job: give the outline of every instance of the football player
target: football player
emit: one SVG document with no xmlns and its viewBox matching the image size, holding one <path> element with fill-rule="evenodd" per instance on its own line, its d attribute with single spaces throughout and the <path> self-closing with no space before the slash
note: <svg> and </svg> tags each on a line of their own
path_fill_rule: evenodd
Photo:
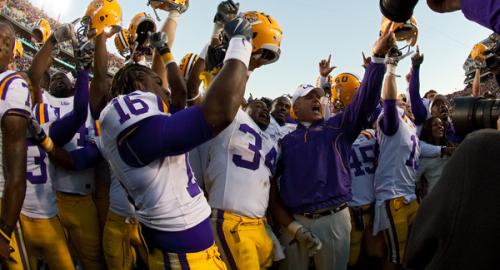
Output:
<svg viewBox="0 0 500 270">
<path fill-rule="evenodd" d="M 205 188 L 208 194 L 209 203 L 212 208 L 212 224 L 217 244 L 222 250 L 224 260 L 231 269 L 264 269 L 272 265 L 273 244 L 265 228 L 266 219 L 265 218 L 269 197 L 270 178 L 273 174 L 277 153 L 277 138 L 273 138 L 264 131 L 269 127 L 270 118 L 269 111 L 265 103 L 260 100 L 256 100 L 247 105 L 246 112 L 240 109 L 230 126 L 208 143 L 209 161 L 204 173 L 205 181 Z"/>
<path fill-rule="evenodd" d="M 394 42 L 393 32 L 386 30 L 373 47 L 373 61 L 366 70 L 363 82 L 357 95 L 345 111 L 325 120 L 321 108 L 321 100 L 325 94 L 323 89 L 309 85 L 300 85 L 292 97 L 293 109 L 300 124 L 295 131 L 285 136 L 280 142 L 282 155 L 278 164 L 276 176 L 281 176 L 278 183 L 271 181 L 271 198 L 270 208 L 276 221 L 285 229 L 281 236 L 281 243 L 286 246 L 286 257 L 279 269 L 308 269 L 312 256 L 317 269 L 346 269 L 348 262 L 351 225 L 347 204 L 352 198 L 350 180 L 350 174 L 346 168 L 352 145 L 367 123 L 367 119 L 375 110 L 381 88 L 385 66 L 381 63 Z"/>
<path fill-rule="evenodd" d="M 376 203 L 374 225 L 374 235 L 382 230 L 386 237 L 386 245 L 389 257 L 384 269 L 400 269 L 410 228 L 419 205 L 415 193 L 416 172 L 420 153 L 419 140 L 414 124 L 402 108 L 397 105 L 397 89 L 395 77 L 397 60 L 388 57 L 383 91 L 384 109 L 377 122 L 377 139 L 380 151 L 377 168 L 375 173 L 374 184 Z"/>
<path fill-rule="evenodd" d="M 271 118 L 269 127 L 267 132 L 271 134 L 274 133 L 278 134 L 280 139 L 286 135 L 296 129 L 296 124 L 288 123 L 290 118 L 291 104 L 291 100 L 286 96 L 282 96 L 273 100 L 271 107 Z"/>
<path fill-rule="evenodd" d="M 252 48 L 250 41 L 252 34 L 250 23 L 241 17 L 225 25 L 226 32 L 231 39 L 226 57 L 225 65 L 213 83 L 206 97 L 201 105 L 182 110 L 182 94 L 185 102 L 186 94 L 179 93 L 180 89 L 172 88 L 172 101 L 179 111 L 166 112 L 171 95 L 162 85 L 161 78 L 150 69 L 141 65 L 133 64 L 123 67 L 115 76 L 110 92 L 113 98 L 102 112 L 100 118 L 102 134 L 99 140 L 99 146 L 117 178 L 124 187 L 136 209 L 136 217 L 140 221 L 143 234 L 150 249 L 157 249 L 162 251 L 166 268 L 213 269 L 226 269 L 215 246 L 209 220 L 210 209 L 193 176 L 185 153 L 219 133 L 231 123 L 236 114 L 243 95 L 246 82 L 246 76 Z M 167 45 L 156 47 L 167 64 L 176 66 Z"/>
<path fill-rule="evenodd" d="M 31 100 L 29 88 L 25 80 L 13 70 L 7 70 L 8 66 L 13 60 L 13 54 L 15 43 L 15 33 L 12 25 L 2 21 L 0 27 L 0 108 L 2 156 L 0 170 L 1 179 L 0 184 L 1 207 L 0 212 L 0 261 L 2 268 L 9 269 L 30 269 L 28 263 L 20 232 L 17 228 L 17 223 L 24 199 L 26 190 L 26 144 L 25 140 L 28 120 L 31 114 Z"/>
</svg>

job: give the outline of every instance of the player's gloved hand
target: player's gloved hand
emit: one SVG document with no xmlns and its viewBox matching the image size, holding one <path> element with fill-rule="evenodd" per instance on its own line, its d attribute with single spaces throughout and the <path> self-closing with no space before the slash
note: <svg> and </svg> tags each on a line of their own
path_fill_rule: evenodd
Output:
<svg viewBox="0 0 500 270">
<path fill-rule="evenodd" d="M 148 5 L 152 5 L 150 6 L 154 8 L 152 9 L 160 9 L 170 12 L 168 11 L 176 10 L 181 14 L 187 11 L 189 7 L 189 0 L 188 0 L 183 4 L 177 4 L 167 0 L 150 0 L 149 2 L 148 0 Z"/>
<path fill-rule="evenodd" d="M 149 43 L 151 47 L 157 49 L 160 54 L 163 54 L 170 51 L 169 47 L 168 46 L 168 38 L 166 33 L 161 31 L 159 32 L 153 33 L 149 33 L 148 37 Z"/>
<path fill-rule="evenodd" d="M 233 20 L 226 23 L 225 22 L 224 28 L 224 32 L 228 40 L 236 36 L 241 37 L 249 41 L 251 41 L 253 35 L 252 28 L 252 27 L 249 21 L 244 18 L 243 16 L 238 16 Z"/>
<path fill-rule="evenodd" d="M 28 125 L 28 129 L 30 133 L 32 138 L 36 144 L 43 148 L 46 152 L 50 152 L 54 149 L 54 145 L 51 139 L 45 132 L 36 119 L 32 117 L 29 122 Z"/>
<path fill-rule="evenodd" d="M 94 53 L 95 49 L 93 44 L 92 43 L 85 40 L 83 42 L 79 42 L 76 38 L 72 40 L 73 52 L 76 64 L 76 69 L 78 70 L 89 69 L 92 64 L 94 57 Z"/>
<path fill-rule="evenodd" d="M 59 43 L 72 40 L 75 36 L 74 25 L 69 23 L 67 23 L 60 26 L 53 32 L 53 36 L 55 39 L 56 43 Z"/>
<path fill-rule="evenodd" d="M 424 55 L 422 54 L 420 54 L 419 48 L 417 45 L 416 53 L 412 56 L 411 61 L 412 59 L 412 66 L 414 67 L 418 67 L 423 63 L 424 59 Z"/>
<path fill-rule="evenodd" d="M 214 17 L 214 23 L 217 23 L 223 25 L 229 21 L 233 20 L 236 16 L 238 14 L 239 8 L 239 3 L 236 3 L 231 0 L 226 0 L 228 1 L 223 1 L 218 5 L 216 14 Z"/>
<path fill-rule="evenodd" d="M 216 68 L 222 68 L 224 59 L 226 54 L 226 49 L 224 46 L 220 45 L 216 46 L 212 46 L 210 45 L 207 50 L 207 54 L 205 60 L 205 70 L 207 71 L 211 71 L 215 69 Z"/>
<path fill-rule="evenodd" d="M 288 225 L 287 229 L 290 234 L 294 235 L 294 237 L 300 244 L 305 246 L 308 250 L 308 255 L 311 256 L 315 255 L 321 248 L 322 244 L 319 238 L 316 236 L 308 229 L 301 224 L 296 221 L 294 221 Z"/>
</svg>

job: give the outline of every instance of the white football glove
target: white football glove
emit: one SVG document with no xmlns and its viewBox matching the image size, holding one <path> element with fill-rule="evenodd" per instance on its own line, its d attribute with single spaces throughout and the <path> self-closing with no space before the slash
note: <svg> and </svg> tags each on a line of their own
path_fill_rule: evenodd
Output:
<svg viewBox="0 0 500 270">
<path fill-rule="evenodd" d="M 294 236 L 294 238 L 298 241 L 300 245 L 304 245 L 307 249 L 310 257 L 315 255 L 321 248 L 322 244 L 319 238 L 315 235 L 308 229 L 301 224 L 296 221 L 294 221 L 288 225 L 287 229 L 290 234 Z"/>
</svg>

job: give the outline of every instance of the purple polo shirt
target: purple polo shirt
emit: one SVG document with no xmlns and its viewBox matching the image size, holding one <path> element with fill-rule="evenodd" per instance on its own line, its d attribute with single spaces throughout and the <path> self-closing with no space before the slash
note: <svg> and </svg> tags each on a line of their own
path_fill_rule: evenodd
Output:
<svg viewBox="0 0 500 270">
<path fill-rule="evenodd" d="M 352 102 L 345 111 L 329 119 L 314 123 L 308 128 L 300 124 L 295 131 L 287 135 L 280 141 L 282 156 L 279 166 L 283 169 L 283 174 L 280 180 L 280 195 L 287 207 L 294 213 L 304 213 L 339 205 L 352 199 L 350 172 L 348 164 L 352 145 L 374 111 L 380 99 L 382 84 L 386 65 L 373 63 L 367 67 L 360 89 Z"/>
<path fill-rule="evenodd" d="M 479 1 L 475 0 L 461 0 L 461 9 L 467 19 L 474 21 L 481 25 L 494 31 L 495 33 L 500 34 L 500 1 L 496 0 L 483 0 Z"/>
</svg>

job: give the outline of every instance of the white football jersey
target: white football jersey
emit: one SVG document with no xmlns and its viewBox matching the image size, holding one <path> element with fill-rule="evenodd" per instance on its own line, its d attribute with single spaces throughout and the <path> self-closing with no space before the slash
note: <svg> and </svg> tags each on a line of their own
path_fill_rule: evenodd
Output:
<svg viewBox="0 0 500 270">
<path fill-rule="evenodd" d="M 113 172 L 111 170 L 111 180 L 109 198 L 109 210 L 115 214 L 119 215 L 123 217 L 135 217 L 135 211 L 134 207 L 131 203 L 125 190 L 117 179 Z"/>
<path fill-rule="evenodd" d="M 52 184 L 52 180 L 48 171 L 51 165 L 48 156 L 44 150 L 29 139 L 27 141 L 27 159 L 26 164 L 27 168 L 26 173 L 27 180 L 26 193 L 21 212 L 28 217 L 46 219 L 51 218 L 57 215 L 56 197 Z M 55 114 L 51 107 L 47 104 L 42 103 L 34 106 L 33 114 L 39 122 L 47 134 L 51 123 L 57 119 Z"/>
<path fill-rule="evenodd" d="M 374 182 L 374 178 L 376 167 L 376 140 L 375 131 L 371 129 L 363 130 L 355 141 L 352 146 L 350 158 L 350 166 L 352 186 L 352 191 L 353 197 L 349 205 L 355 207 L 370 204 L 375 201 Z"/>
<path fill-rule="evenodd" d="M 0 74 L 0 122 L 7 112 L 18 113 L 27 117 L 31 116 L 31 96 L 26 81 L 15 71 L 8 70 Z M 0 158 L 0 199 L 3 195 L 5 182 L 3 168 L 3 158 Z M 2 132 L 0 132 L 0 153 L 3 146 L 3 139 Z"/>
<path fill-rule="evenodd" d="M 268 206 L 270 182 L 270 178 L 273 172 L 277 156 L 277 142 L 270 137 L 266 132 L 262 131 L 246 112 L 240 109 L 232 123 L 214 139 L 210 141 L 208 162 L 205 174 L 205 187 L 208 193 L 209 203 L 212 208 L 220 209 L 248 217 L 255 218 L 264 217 Z"/>
<path fill-rule="evenodd" d="M 284 126 L 280 126 L 276 120 L 271 116 L 270 123 L 266 131 L 271 137 L 278 137 L 277 140 L 281 139 L 282 138 L 296 129 L 296 125 L 291 124 L 287 122 Z"/>
<path fill-rule="evenodd" d="M 103 155 L 108 161 L 113 172 L 132 200 L 136 210 L 136 218 L 149 228 L 165 231 L 182 231 L 193 227 L 209 217 L 211 210 L 201 190 L 197 184 L 190 167 L 186 154 L 165 157 L 154 161 L 143 167 L 131 167 L 123 161 L 118 151 L 117 139 L 121 133 L 129 127 L 148 117 L 159 115 L 168 115 L 163 108 L 161 99 L 153 94 L 140 91 L 136 91 L 130 94 L 118 96 L 109 103 L 102 112 L 100 117 L 101 129 L 101 135 L 98 141 L 98 145 Z"/>
<path fill-rule="evenodd" d="M 392 136 L 388 136 L 383 133 L 380 128 L 380 123 L 377 132 L 377 140 L 379 144 L 379 148 L 380 152 L 378 162 L 378 166 L 375 175 L 375 195 L 377 200 L 382 201 L 403 196 L 408 199 L 412 200 L 416 198 L 415 193 L 416 176 L 420 154 L 419 139 L 416 133 L 416 128 L 412 121 L 405 116 L 402 110 L 398 108 L 399 127 L 396 133 Z M 381 121 L 382 114 L 378 120 Z"/>
<path fill-rule="evenodd" d="M 53 178 L 54 187 L 57 191 L 84 195 L 88 194 L 93 190 L 94 182 L 94 169 L 92 168 L 81 171 L 69 171 L 57 166 L 51 166 L 50 172 Z M 89 143 L 96 140 L 95 139 L 98 135 L 98 131 L 95 120 L 93 120 L 89 109 L 88 116 L 84 126 L 81 127 L 69 143 L 63 146 L 64 150 L 71 151 L 83 148 Z M 48 102 L 54 110 L 59 119 L 73 110 L 73 97 L 63 98 L 58 98 L 51 96 L 48 92 L 44 94 Z"/>
</svg>

